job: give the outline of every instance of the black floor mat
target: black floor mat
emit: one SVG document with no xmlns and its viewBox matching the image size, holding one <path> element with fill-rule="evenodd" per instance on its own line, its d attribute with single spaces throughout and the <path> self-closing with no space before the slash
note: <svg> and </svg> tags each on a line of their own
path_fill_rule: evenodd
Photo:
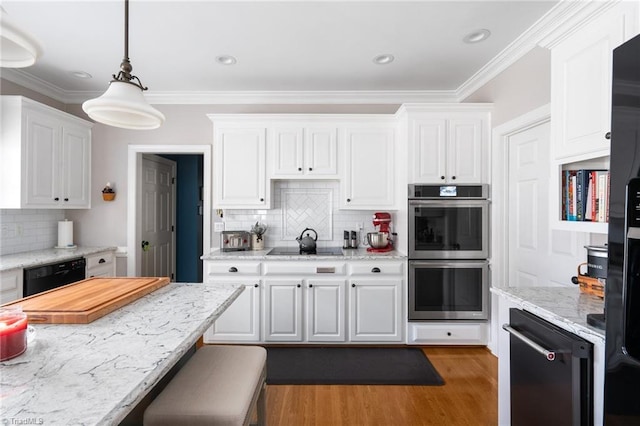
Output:
<svg viewBox="0 0 640 426">
<path fill-rule="evenodd" d="M 443 385 L 444 381 L 420 349 L 414 348 L 310 347 L 267 347 L 267 384 L 343 384 L 366 385 Z"/>
</svg>

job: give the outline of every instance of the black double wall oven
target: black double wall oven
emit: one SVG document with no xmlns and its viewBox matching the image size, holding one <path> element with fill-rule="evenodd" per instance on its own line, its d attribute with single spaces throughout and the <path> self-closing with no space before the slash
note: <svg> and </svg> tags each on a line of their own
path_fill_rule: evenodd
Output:
<svg viewBox="0 0 640 426">
<path fill-rule="evenodd" d="M 409 185 L 408 211 L 409 215 L 409 296 L 408 317 L 409 321 L 440 320 L 481 320 L 489 318 L 489 212 L 488 185 Z"/>
</svg>

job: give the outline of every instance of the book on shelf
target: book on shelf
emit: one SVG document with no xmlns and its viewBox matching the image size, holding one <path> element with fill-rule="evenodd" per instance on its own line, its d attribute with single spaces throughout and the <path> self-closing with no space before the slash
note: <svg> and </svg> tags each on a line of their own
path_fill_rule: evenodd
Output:
<svg viewBox="0 0 640 426">
<path fill-rule="evenodd" d="M 606 223 L 608 220 L 608 198 L 610 181 L 609 170 L 577 169 L 579 170 L 562 170 L 562 184 L 562 220 L 571 221 L 594 222 L 599 222 Z"/>
</svg>

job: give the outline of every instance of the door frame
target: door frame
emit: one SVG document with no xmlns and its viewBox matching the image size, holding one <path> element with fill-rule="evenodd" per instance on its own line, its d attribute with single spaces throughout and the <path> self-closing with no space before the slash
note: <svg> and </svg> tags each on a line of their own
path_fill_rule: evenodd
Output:
<svg viewBox="0 0 640 426">
<path fill-rule="evenodd" d="M 211 251 L 211 228 L 212 202 L 211 198 L 212 170 L 212 150 L 211 145 L 128 145 L 128 184 L 127 213 L 127 276 L 138 276 L 140 272 L 141 254 L 137 243 L 140 239 L 140 224 L 138 196 L 137 192 L 138 184 L 141 178 L 142 164 L 142 154 L 199 154 L 203 155 L 203 243 L 202 252 L 204 256 Z"/>
<path fill-rule="evenodd" d="M 509 148 L 508 143 L 511 136 L 551 120 L 550 104 L 546 104 L 496 127 L 492 131 L 490 160 L 491 180 L 491 258 L 490 262 L 491 268 L 491 286 L 503 287 L 508 279 L 509 251 L 509 216 L 508 212 L 509 204 Z M 497 356 L 497 338 L 499 330 L 497 296 L 492 296 L 491 313 L 491 331 L 488 346 L 492 353 Z"/>
</svg>

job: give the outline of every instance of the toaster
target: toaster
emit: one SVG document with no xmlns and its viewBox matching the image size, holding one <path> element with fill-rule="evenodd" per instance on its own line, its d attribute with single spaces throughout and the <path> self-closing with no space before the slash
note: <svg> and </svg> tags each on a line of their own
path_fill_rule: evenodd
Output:
<svg viewBox="0 0 640 426">
<path fill-rule="evenodd" d="M 221 251 L 226 252 L 231 251 L 235 251 L 250 250 L 250 242 L 251 240 L 249 231 L 223 231 L 221 237 Z"/>
</svg>

